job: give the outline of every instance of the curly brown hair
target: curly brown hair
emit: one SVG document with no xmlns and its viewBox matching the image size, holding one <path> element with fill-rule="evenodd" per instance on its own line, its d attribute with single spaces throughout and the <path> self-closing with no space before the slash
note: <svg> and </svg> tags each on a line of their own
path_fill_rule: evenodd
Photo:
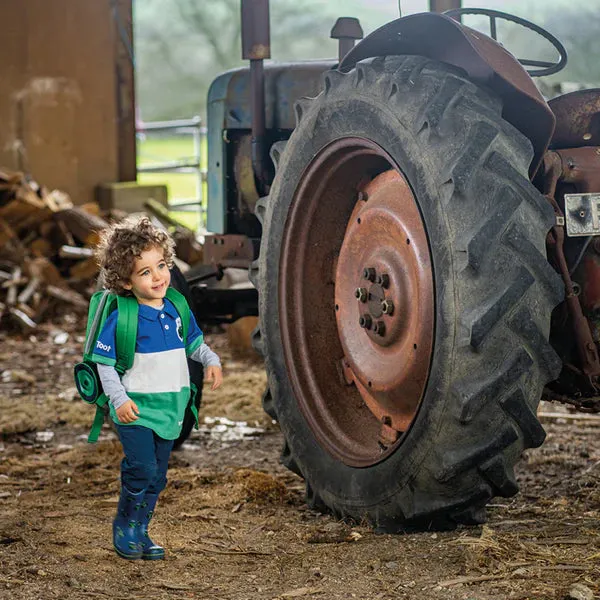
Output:
<svg viewBox="0 0 600 600">
<path fill-rule="evenodd" d="M 100 240 L 96 248 L 96 256 L 100 270 L 100 279 L 103 283 L 104 287 L 120 295 L 131 295 L 131 292 L 123 288 L 123 283 L 128 283 L 134 268 L 135 260 L 141 257 L 142 252 L 155 248 L 163 249 L 164 258 L 169 268 L 173 266 L 174 252 L 174 242 L 167 232 L 154 226 L 147 217 L 137 218 L 130 217 L 103 230 L 100 234 Z"/>
</svg>

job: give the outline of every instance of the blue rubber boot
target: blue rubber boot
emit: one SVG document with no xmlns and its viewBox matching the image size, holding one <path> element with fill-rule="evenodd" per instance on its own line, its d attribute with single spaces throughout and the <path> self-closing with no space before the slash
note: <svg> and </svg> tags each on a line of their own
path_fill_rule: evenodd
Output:
<svg viewBox="0 0 600 600">
<path fill-rule="evenodd" d="M 141 506 L 139 516 L 139 538 L 141 542 L 142 552 L 142 558 L 145 560 L 157 560 L 164 559 L 164 548 L 154 543 L 148 533 L 148 527 L 154 512 L 158 497 L 158 493 L 146 493 Z"/>
<path fill-rule="evenodd" d="M 142 558 L 142 549 L 138 526 L 139 524 L 139 515 L 143 499 L 145 494 L 145 490 L 135 493 L 131 492 L 122 484 L 120 497 L 117 509 L 117 514 L 113 522 L 113 546 L 118 555 L 126 559 L 132 560 Z"/>
</svg>

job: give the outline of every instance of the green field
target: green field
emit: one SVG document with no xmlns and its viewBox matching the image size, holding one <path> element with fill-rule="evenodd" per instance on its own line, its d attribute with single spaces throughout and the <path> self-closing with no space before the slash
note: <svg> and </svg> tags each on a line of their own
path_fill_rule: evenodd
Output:
<svg viewBox="0 0 600 600">
<path fill-rule="evenodd" d="M 179 137 L 148 137 L 142 140 L 137 139 L 137 167 L 185 159 L 190 159 L 195 155 L 192 136 L 181 136 Z M 193 173 L 138 173 L 138 182 L 144 184 L 163 184 L 167 186 L 170 207 L 175 207 L 180 202 L 197 198 L 197 175 Z M 190 207 L 185 211 L 170 210 L 171 215 L 179 221 L 194 230 L 204 227 L 206 223 L 201 223 L 200 211 Z M 202 143 L 201 160 L 203 166 L 207 164 L 207 156 L 206 139 Z M 206 183 L 204 183 L 202 192 L 203 206 L 206 210 L 206 200 L 207 196 Z"/>
</svg>

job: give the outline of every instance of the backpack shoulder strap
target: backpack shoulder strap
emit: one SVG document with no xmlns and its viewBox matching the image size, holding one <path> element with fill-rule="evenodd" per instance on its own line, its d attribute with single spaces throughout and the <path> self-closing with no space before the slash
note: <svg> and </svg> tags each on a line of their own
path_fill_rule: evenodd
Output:
<svg viewBox="0 0 600 600">
<path fill-rule="evenodd" d="M 83 356 L 84 360 L 90 360 L 95 346 L 96 339 L 112 309 L 116 295 L 107 290 L 101 290 L 93 294 L 90 300 L 88 311 L 88 317 L 86 329 L 86 336 Z"/>
<path fill-rule="evenodd" d="M 187 335 L 189 328 L 191 310 L 185 296 L 170 286 L 166 293 L 166 297 L 173 303 L 182 320 L 182 329 L 183 339 L 187 345 Z"/>
<path fill-rule="evenodd" d="M 139 309 L 137 300 L 133 297 L 116 296 L 118 313 L 117 317 L 116 338 L 116 352 L 117 358 L 115 369 L 121 375 L 133 365 L 136 343 Z"/>
</svg>

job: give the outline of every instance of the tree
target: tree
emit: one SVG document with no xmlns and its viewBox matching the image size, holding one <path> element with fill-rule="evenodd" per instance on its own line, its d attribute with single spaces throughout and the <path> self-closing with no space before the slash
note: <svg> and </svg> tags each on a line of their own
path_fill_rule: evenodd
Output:
<svg viewBox="0 0 600 600">
<path fill-rule="evenodd" d="M 600 64 L 597 59 L 600 52 L 600 39 L 597 34 L 600 29 L 600 13 L 598 9 L 598 2 L 594 2 L 595 6 L 575 4 L 573 8 L 566 8 L 558 13 L 551 13 L 545 21 L 545 26 L 555 34 L 558 39 L 564 44 L 568 54 L 568 63 L 566 69 L 555 77 L 559 80 L 580 83 L 590 87 L 600 85 Z"/>
<path fill-rule="evenodd" d="M 208 2 L 193 0 L 144 0 L 135 4 L 135 11 L 138 101 L 144 119 L 183 117 L 204 112 L 206 94 L 211 81 L 220 72 L 244 64 L 241 58 L 240 0 L 220 0 Z M 334 58 L 337 52 L 337 43 L 329 38 L 329 32 L 335 20 L 335 14 L 343 14 L 336 9 L 340 3 L 336 2 L 326 4 L 317 0 L 271 0 L 271 26 L 272 56 L 280 60 L 323 57 Z M 353 2 L 344 2 L 344 12 L 353 12 Z"/>
</svg>

